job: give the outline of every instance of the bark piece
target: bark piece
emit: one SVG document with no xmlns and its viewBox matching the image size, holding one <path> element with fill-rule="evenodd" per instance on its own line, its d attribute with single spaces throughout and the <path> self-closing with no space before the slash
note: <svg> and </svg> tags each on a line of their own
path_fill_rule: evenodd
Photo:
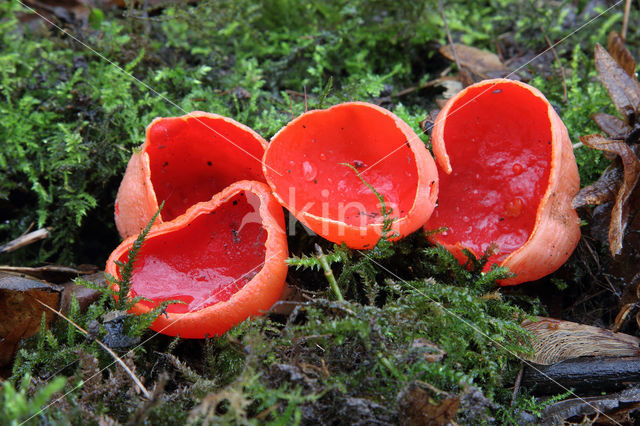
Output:
<svg viewBox="0 0 640 426">
<path fill-rule="evenodd" d="M 583 357 L 566 361 L 547 366 L 527 367 L 523 376 L 522 385 L 531 388 L 533 393 L 537 395 L 548 395 L 562 393 L 571 388 L 578 393 L 586 393 L 597 394 L 604 392 L 621 390 L 631 384 L 640 384 L 640 357 Z"/>
<path fill-rule="evenodd" d="M 639 409 L 640 403 L 640 388 L 634 387 L 615 394 L 601 396 L 582 398 L 574 398 L 557 402 L 545 408 L 542 418 L 542 425 L 551 425 L 564 424 L 568 419 L 576 418 L 576 422 L 583 422 L 598 421 L 598 424 L 626 424 L 632 424 L 632 419 L 630 416 L 631 411 Z M 593 418 L 586 419 L 585 416 L 596 416 Z M 606 417 L 601 414 L 605 413 Z"/>
</svg>

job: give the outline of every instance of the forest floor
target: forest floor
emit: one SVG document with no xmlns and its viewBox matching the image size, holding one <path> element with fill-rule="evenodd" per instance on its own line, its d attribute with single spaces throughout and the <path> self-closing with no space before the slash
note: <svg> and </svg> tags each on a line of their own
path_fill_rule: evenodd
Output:
<svg viewBox="0 0 640 426">
<path fill-rule="evenodd" d="M 249 1 L 11 0 L 0 3 L 0 240 L 0 280 L 0 424 L 185 424 L 231 423 L 244 424 L 423 424 L 599 422 L 618 425 L 634 422 L 640 402 L 640 333 L 638 259 L 640 250 L 637 184 L 640 168 L 637 153 L 640 116 L 635 62 L 620 51 L 624 45 L 632 58 L 640 58 L 640 2 L 594 0 L 451 0 L 418 2 L 366 1 L 299 2 L 295 0 Z M 467 84 L 498 76 L 520 80 L 540 89 L 563 120 L 572 142 L 583 188 L 595 183 L 594 192 L 579 207 L 582 237 L 571 257 L 559 270 L 537 281 L 504 288 L 495 283 L 509 274 L 501 268 L 482 273 L 482 258 L 463 267 L 445 250 L 428 242 L 422 229 L 393 244 L 384 240 L 367 252 L 330 243 L 289 220 L 288 299 L 263 316 L 243 322 L 221 336 L 202 339 L 173 338 L 148 330 L 149 319 L 127 316 L 105 285 L 104 268 L 108 257 L 121 241 L 113 219 L 115 197 L 131 153 L 144 142 L 146 128 L 155 117 L 178 117 L 192 111 L 206 111 L 233 118 L 268 139 L 303 112 L 354 100 L 383 106 L 405 121 L 430 149 L 429 133 L 420 124 Z M 624 132 L 609 137 L 621 142 L 617 149 L 591 149 L 583 136 L 602 133 L 593 114 Z M 608 47 L 618 65 L 603 65 L 593 55 L 598 44 Z M 9 242 L 41 229 L 34 240 L 16 247 Z M 39 302 L 61 309 L 67 319 L 59 318 Z M 617 67 L 631 69 L 621 81 Z M 542 330 L 530 324 L 542 316 Z M 614 44 L 612 31 L 625 37 Z"/>
</svg>

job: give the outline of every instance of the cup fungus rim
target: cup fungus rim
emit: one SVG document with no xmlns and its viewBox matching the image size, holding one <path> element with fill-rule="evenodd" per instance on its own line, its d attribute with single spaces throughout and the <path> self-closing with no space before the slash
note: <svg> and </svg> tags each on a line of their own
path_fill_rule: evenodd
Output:
<svg viewBox="0 0 640 426">
<path fill-rule="evenodd" d="M 267 141 L 259 134 L 248 126 L 233 119 L 219 114 L 201 111 L 193 111 L 181 116 L 157 117 L 145 128 L 145 140 L 139 147 L 135 148 L 127 166 L 123 182 L 129 173 L 138 173 L 143 175 L 140 177 L 143 190 L 143 196 L 139 197 L 139 205 L 135 213 L 142 217 L 150 218 L 158 208 L 159 204 L 152 180 L 151 173 L 151 161 L 147 149 L 151 143 L 151 130 L 157 124 L 166 120 L 180 120 L 186 123 L 190 118 L 206 125 L 207 128 L 219 134 L 221 134 L 199 119 L 222 121 L 232 125 L 247 133 L 260 144 L 264 153 L 268 145 Z M 121 220 L 119 211 L 116 211 L 115 218 L 117 227 L 121 235 L 128 234 L 128 236 L 138 233 L 136 232 L 125 232 L 123 231 L 131 231 L 130 226 L 124 224 L 120 225 Z M 244 148 L 239 147 L 238 144 L 224 137 L 226 143 L 232 143 L 237 149 L 247 152 Z M 161 213 L 156 220 L 155 226 L 165 222 Z M 262 164 L 262 158 L 255 157 L 256 161 Z M 119 188 L 117 199 L 119 198 L 120 190 Z M 123 232 L 120 232 L 122 226 Z"/>
<path fill-rule="evenodd" d="M 541 225 L 551 209 L 550 200 L 556 193 L 559 186 L 564 184 L 559 181 L 562 173 L 563 161 L 566 157 L 566 143 L 571 147 L 568 131 L 551 104 L 541 91 L 531 85 L 515 80 L 504 78 L 482 80 L 465 88 L 449 99 L 438 115 L 432 131 L 432 144 L 436 162 L 445 173 L 450 174 L 452 169 L 446 149 L 444 138 L 444 126 L 450 110 L 459 99 L 466 95 L 470 88 L 487 87 L 483 94 L 500 84 L 508 84 L 517 86 L 526 90 L 528 94 L 542 101 L 546 105 L 548 123 L 550 130 L 551 149 L 550 156 L 548 181 L 544 192 L 538 203 L 533 226 L 526 241 L 497 264 L 508 267 L 520 260 L 523 254 L 532 249 L 530 243 L 543 232 Z M 536 275 L 531 273 L 525 273 L 523 277 L 519 276 L 499 281 L 501 285 L 511 285 L 533 280 L 529 277 Z M 455 250 L 456 257 L 461 256 L 461 249 L 466 248 L 478 258 L 478 254 L 470 248 L 465 247 L 459 242 L 452 244 L 439 243 L 449 250 Z M 576 192 L 579 188 L 579 179 L 576 185 L 567 184 L 569 190 Z M 572 238 L 575 242 L 570 244 L 575 248 L 578 238 Z M 574 160 L 573 166 L 577 177 L 577 167 Z M 577 217 L 577 213 L 573 210 L 573 216 Z M 568 169 L 571 165 L 564 164 Z M 574 196 L 570 195 L 569 200 Z"/>
<path fill-rule="evenodd" d="M 243 192 L 251 192 L 260 199 L 259 212 L 262 227 L 266 232 L 264 260 L 256 275 L 226 301 L 221 301 L 203 308 L 183 313 L 167 313 L 159 316 L 152 325 L 153 330 L 171 335 L 179 335 L 184 338 L 204 338 L 206 335 L 196 332 L 206 328 L 206 324 L 215 321 L 231 324 L 223 333 L 237 323 L 260 314 L 255 308 L 258 304 L 266 305 L 263 300 L 256 300 L 255 294 L 273 287 L 278 287 L 270 291 L 267 299 L 269 307 L 277 301 L 284 287 L 288 267 L 284 261 L 288 256 L 287 243 L 282 208 L 272 196 L 270 188 L 262 182 L 244 180 L 235 182 L 213 196 L 210 200 L 197 203 L 192 206 L 183 214 L 170 221 L 161 223 L 151 229 L 146 239 L 156 238 L 182 229 L 185 225 L 201 215 L 210 213 L 229 201 L 237 194 Z M 138 235 L 132 235 L 124 240 L 112 253 L 107 261 L 106 272 L 115 277 L 119 277 L 119 268 L 114 262 L 126 254 Z M 128 311 L 137 315 L 150 312 L 154 308 L 138 302 Z M 117 284 L 109 281 L 110 288 L 116 292 L 120 289 Z M 234 318 L 221 318 L 225 311 Z M 245 309 L 238 308 L 245 305 Z"/>
<path fill-rule="evenodd" d="M 398 232 L 405 228 L 418 223 L 415 229 L 419 229 L 428 219 L 435 205 L 438 194 L 438 177 L 435 162 L 429 151 L 414 130 L 403 120 L 391 111 L 371 103 L 359 101 L 351 101 L 337 104 L 325 109 L 317 109 L 309 110 L 291 120 L 274 134 L 265 150 L 262 161 L 262 167 L 266 180 L 278 202 L 304 224 L 309 226 L 309 221 L 342 227 L 363 236 L 361 244 L 346 244 L 351 248 L 359 249 L 372 248 L 382 235 L 384 222 L 370 223 L 364 226 L 352 225 L 340 220 L 318 215 L 304 211 L 292 210 L 291 206 L 278 193 L 269 171 L 268 158 L 271 146 L 278 137 L 300 121 L 315 113 L 325 114 L 343 108 L 354 107 L 371 109 L 389 119 L 396 127 L 398 131 L 405 135 L 414 159 L 417 178 L 415 192 L 410 209 L 402 216 L 394 216 L 390 232 L 395 232 L 399 235 L 388 238 L 393 241 L 405 237 L 409 232 Z M 367 231 L 372 231 L 375 235 L 376 241 L 371 244 L 372 237 L 367 235 Z M 387 156 L 396 151 L 392 150 Z M 428 201 L 422 202 L 423 198 Z M 420 150 L 423 150 L 422 156 Z"/>
</svg>

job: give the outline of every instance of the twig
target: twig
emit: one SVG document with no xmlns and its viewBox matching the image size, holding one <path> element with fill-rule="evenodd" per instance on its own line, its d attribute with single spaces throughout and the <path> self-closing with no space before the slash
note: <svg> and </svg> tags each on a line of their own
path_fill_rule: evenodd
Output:
<svg viewBox="0 0 640 426">
<path fill-rule="evenodd" d="M 437 79 L 431 80 L 425 83 L 419 85 L 406 88 L 394 94 L 392 94 L 389 96 L 393 98 L 396 97 L 400 97 L 419 90 L 436 85 L 442 81 L 442 79 L 438 78 Z"/>
<path fill-rule="evenodd" d="M 630 13 L 631 4 L 631 0 L 626 0 L 625 5 L 625 7 L 623 19 L 623 23 L 621 35 L 622 40 L 625 41 L 626 39 L 626 35 L 628 26 L 628 22 Z"/>
<path fill-rule="evenodd" d="M 459 78 L 463 86 L 466 87 L 474 82 L 469 72 L 464 68 L 462 66 L 456 51 L 455 45 L 446 18 L 442 4 L 441 0 L 438 0 L 438 8 L 442 17 L 446 32 L 448 41 L 451 46 L 452 51 L 456 65 L 458 69 L 459 74 Z"/>
<path fill-rule="evenodd" d="M 514 384 L 511 402 L 512 407 L 515 403 L 516 399 L 519 392 L 521 382 L 524 370 L 524 368 L 520 368 Z"/>
<path fill-rule="evenodd" d="M 291 115 L 291 116 L 292 121 L 295 117 L 292 104 L 292 100 L 290 96 L 289 97 L 289 103 Z"/>
<path fill-rule="evenodd" d="M 306 84 L 304 87 L 303 85 L 304 94 L 305 112 L 305 114 L 308 110 L 308 100 L 306 88 Z"/>
<path fill-rule="evenodd" d="M 313 98 L 317 97 L 313 94 L 306 94 L 303 92 L 301 92 L 289 89 L 286 89 L 285 92 L 286 93 L 291 96 L 299 97 L 303 98 L 306 96 L 309 98 Z"/>
<path fill-rule="evenodd" d="M 331 287 L 338 301 L 345 301 L 338 286 L 337 282 L 330 266 L 323 252 L 321 247 L 316 243 L 315 248 L 317 255 L 318 260 Z"/>
<path fill-rule="evenodd" d="M 452 37 L 444 11 L 441 0 L 438 0 L 438 8 L 444 23 L 445 29 L 449 43 L 451 47 L 455 62 L 460 72 L 462 69 L 461 64 L 458 57 Z"/>
<path fill-rule="evenodd" d="M 568 99 L 566 81 L 566 76 L 564 68 L 556 51 L 554 47 L 543 28 L 540 29 L 544 32 L 544 37 L 554 57 L 560 68 L 561 75 L 562 79 L 563 91 L 563 102 L 566 103 Z"/>
<path fill-rule="evenodd" d="M 97 343 L 111 355 L 117 363 L 119 363 L 122 367 L 132 379 L 142 392 L 147 399 L 152 399 L 152 396 L 136 376 L 122 360 L 116 353 L 98 339 L 94 339 Z M 38 303 L 39 303 L 56 314 L 64 319 L 75 327 L 82 332 L 85 336 L 89 333 L 85 330 L 67 317 L 63 314 L 37 299 Z"/>
<path fill-rule="evenodd" d="M 0 246 L 0 253 L 11 252 L 23 247 L 29 245 L 38 241 L 46 238 L 50 236 L 49 228 L 42 228 L 17 238 L 10 242 Z"/>
</svg>

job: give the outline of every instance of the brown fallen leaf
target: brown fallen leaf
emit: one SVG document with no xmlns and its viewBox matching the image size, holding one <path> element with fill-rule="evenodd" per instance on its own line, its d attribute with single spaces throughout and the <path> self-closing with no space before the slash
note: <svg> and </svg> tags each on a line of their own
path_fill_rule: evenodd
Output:
<svg viewBox="0 0 640 426">
<path fill-rule="evenodd" d="M 615 116 L 609 114 L 603 113 L 597 113 L 592 115 L 591 119 L 592 118 L 600 128 L 603 131 L 612 139 L 625 139 L 626 136 L 632 129 L 625 121 Z"/>
<path fill-rule="evenodd" d="M 44 311 L 45 315 L 45 323 L 49 324 L 53 320 L 54 314 L 48 311 L 39 304 L 39 300 L 51 306 L 59 306 L 61 294 L 61 288 L 56 285 L 10 273 L 0 272 L 0 338 L 3 342 L 3 350 L 5 342 L 9 346 L 10 341 L 16 342 L 23 338 L 27 338 L 35 334 L 39 331 Z M 13 354 L 13 350 L 10 354 L 2 354 L 4 361 L 9 362 Z M 16 349 L 14 345 L 11 349 Z"/>
<path fill-rule="evenodd" d="M 640 84 L 636 78 L 629 75 L 616 61 L 600 44 L 596 44 L 595 49 L 595 65 L 601 81 L 607 90 L 616 108 L 622 116 L 626 118 L 634 116 L 640 104 Z"/>
<path fill-rule="evenodd" d="M 456 415 L 460 401 L 458 396 L 449 394 L 423 382 L 411 382 L 398 396 L 397 402 L 399 409 L 403 414 L 403 424 L 410 425 L 445 425 L 450 424 Z M 432 392 L 441 397 L 439 402 L 432 397 Z"/>
<path fill-rule="evenodd" d="M 532 333 L 534 337 L 531 342 L 535 353 L 526 359 L 537 364 L 546 365 L 551 365 L 561 361 L 586 356 L 606 356 L 611 357 L 640 356 L 640 338 L 622 333 L 615 333 L 606 329 L 565 321 L 548 318 L 539 317 L 535 322 L 527 320 L 522 323 L 523 328 Z"/>
<path fill-rule="evenodd" d="M 580 140 L 589 147 L 617 154 L 621 159 L 624 172 L 622 183 L 616 197 L 616 200 L 611 213 L 611 220 L 609 230 L 609 239 L 610 251 L 614 257 L 622 250 L 622 243 L 629 216 L 629 197 L 635 188 L 640 176 L 640 162 L 632 149 L 621 140 L 615 140 L 606 138 L 600 135 L 587 135 L 580 137 Z"/>
<path fill-rule="evenodd" d="M 572 207 L 575 209 L 589 205 L 599 205 L 615 199 L 623 177 L 623 170 L 621 164 L 617 163 L 608 167 L 603 173 L 597 181 L 592 184 L 581 189 L 572 201 Z"/>
<path fill-rule="evenodd" d="M 626 47 L 623 39 L 617 32 L 611 31 L 608 36 L 607 49 L 612 57 L 625 71 L 628 75 L 635 79 L 636 61 Z"/>
<path fill-rule="evenodd" d="M 505 66 L 497 55 L 491 52 L 462 44 L 455 43 L 454 46 L 457 58 L 461 66 L 467 68 L 475 74 L 485 79 L 490 78 L 504 77 L 510 73 L 510 69 Z M 455 61 L 455 56 L 451 45 L 444 45 L 439 50 L 441 54 L 451 61 Z"/>
</svg>

